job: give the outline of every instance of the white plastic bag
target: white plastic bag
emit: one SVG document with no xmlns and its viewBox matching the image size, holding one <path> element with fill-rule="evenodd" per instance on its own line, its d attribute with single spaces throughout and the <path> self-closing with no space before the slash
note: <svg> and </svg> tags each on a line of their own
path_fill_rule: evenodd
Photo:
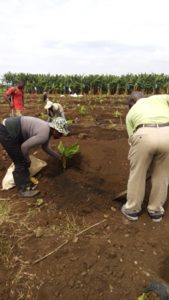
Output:
<svg viewBox="0 0 169 300">
<path fill-rule="evenodd" d="M 14 177 L 13 179 L 14 164 L 12 163 L 8 169 L 6 174 L 2 181 L 2 190 L 8 190 L 15 186 Z M 30 172 L 30 176 L 34 176 L 35 175 L 43 168 L 48 164 L 44 161 L 39 159 L 32 155 L 30 155 L 31 165 L 29 170 Z"/>
</svg>

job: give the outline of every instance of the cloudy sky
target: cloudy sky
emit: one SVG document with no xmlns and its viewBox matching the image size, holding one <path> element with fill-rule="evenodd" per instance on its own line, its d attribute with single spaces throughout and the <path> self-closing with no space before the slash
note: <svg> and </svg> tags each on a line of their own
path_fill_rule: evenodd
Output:
<svg viewBox="0 0 169 300">
<path fill-rule="evenodd" d="M 131 73 L 135 74 L 146 73 L 162 73 L 169 74 L 169 29 L 168 0 L 155 1 L 150 0 L 43 0 L 0 0 L 0 9 L 1 13 L 0 20 L 0 75 L 9 71 L 14 72 L 54 74 L 112 74 L 119 75 Z"/>
</svg>

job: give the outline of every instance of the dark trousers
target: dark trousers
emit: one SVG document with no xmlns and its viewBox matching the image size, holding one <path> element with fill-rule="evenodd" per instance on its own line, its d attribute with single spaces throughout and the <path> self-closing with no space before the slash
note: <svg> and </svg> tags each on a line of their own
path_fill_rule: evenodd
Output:
<svg viewBox="0 0 169 300">
<path fill-rule="evenodd" d="M 30 182 L 29 175 L 29 171 L 26 160 L 22 153 L 21 148 L 21 142 L 16 139 L 13 139 L 9 134 L 5 126 L 1 124 L 0 125 L 0 142 L 3 147 L 6 151 L 13 162 L 15 167 L 15 169 L 13 173 L 14 180 L 18 190 L 25 190 L 28 185 L 29 187 Z"/>
</svg>

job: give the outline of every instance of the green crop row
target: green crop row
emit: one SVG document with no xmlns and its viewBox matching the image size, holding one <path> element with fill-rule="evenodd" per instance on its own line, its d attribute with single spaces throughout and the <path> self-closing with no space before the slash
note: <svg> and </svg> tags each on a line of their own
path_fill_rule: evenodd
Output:
<svg viewBox="0 0 169 300">
<path fill-rule="evenodd" d="M 55 75 L 45 74 L 13 73 L 9 72 L 5 74 L 1 80 L 1 87 L 4 87 L 12 85 L 21 80 L 22 80 L 26 83 L 25 90 L 29 93 L 34 92 L 41 93 L 46 90 L 50 93 L 65 94 L 75 93 L 78 94 L 95 94 L 100 95 L 104 94 L 108 95 L 121 94 L 130 94 L 134 90 L 141 90 L 148 94 L 153 93 L 167 93 L 169 90 L 169 76 L 164 74 L 140 74 L 136 75 L 130 74 L 120 76 L 112 75 Z"/>
</svg>

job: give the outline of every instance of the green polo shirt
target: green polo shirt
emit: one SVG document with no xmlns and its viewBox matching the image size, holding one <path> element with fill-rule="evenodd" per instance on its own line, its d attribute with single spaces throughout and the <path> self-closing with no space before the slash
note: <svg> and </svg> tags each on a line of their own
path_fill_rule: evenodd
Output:
<svg viewBox="0 0 169 300">
<path fill-rule="evenodd" d="M 129 138 L 134 132 L 137 126 L 141 124 L 154 124 L 165 123 L 169 122 L 169 95 L 156 95 L 145 98 L 142 98 L 137 101 L 132 107 L 129 111 L 126 117 L 126 125 Z"/>
</svg>

